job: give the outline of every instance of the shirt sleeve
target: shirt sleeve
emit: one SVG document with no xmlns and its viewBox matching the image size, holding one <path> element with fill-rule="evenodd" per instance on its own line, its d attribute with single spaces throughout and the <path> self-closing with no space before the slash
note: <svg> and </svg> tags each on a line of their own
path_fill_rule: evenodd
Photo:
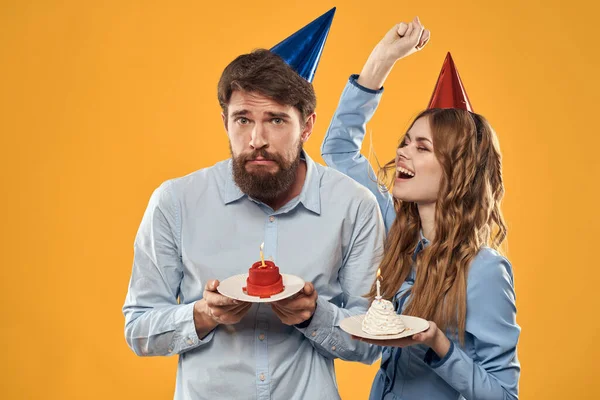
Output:
<svg viewBox="0 0 600 400">
<path fill-rule="evenodd" d="M 312 344 L 319 353 L 329 358 L 338 358 L 349 361 L 357 361 L 367 364 L 372 364 L 381 356 L 381 347 L 354 340 L 340 328 L 340 322 L 347 317 L 354 315 L 364 314 L 368 307 L 368 299 L 363 297 L 370 289 L 376 275 L 376 271 L 383 253 L 383 243 L 385 234 L 383 222 L 376 202 L 368 192 L 368 201 L 363 201 L 357 211 L 357 216 L 349 248 L 344 257 L 339 273 L 339 279 L 342 290 L 342 306 L 340 307 L 320 297 L 317 300 L 317 306 L 309 325 L 304 328 L 296 326 Z"/>
<path fill-rule="evenodd" d="M 352 75 L 343 91 L 337 108 L 328 129 L 321 147 L 321 155 L 327 165 L 349 176 L 370 190 L 376 197 L 385 223 L 386 231 L 390 228 L 396 216 L 392 196 L 386 191 L 381 191 L 376 181 L 376 174 L 369 162 L 360 152 L 366 131 L 366 125 L 372 118 L 379 104 L 384 89 L 372 90 L 364 87 L 357 83 L 358 75 Z"/>
<path fill-rule="evenodd" d="M 128 345 L 137 355 L 144 356 L 172 355 L 181 353 L 208 343 L 212 338 L 214 330 L 202 340 L 198 339 L 193 318 L 194 303 L 186 304 L 179 304 L 178 299 L 183 272 L 183 268 L 180 251 L 180 213 L 176 202 L 173 198 L 170 187 L 171 182 L 166 182 L 153 193 L 140 225 L 134 244 L 134 261 L 127 295 L 123 308 L 125 319 L 125 335 Z"/>
<path fill-rule="evenodd" d="M 458 346 L 453 343 L 446 356 L 442 360 L 430 349 L 426 355 L 425 360 L 434 371 L 467 399 L 498 400 L 517 399 L 520 368 L 516 350 L 520 329 L 516 322 L 516 310 L 513 278 L 511 266 L 507 259 L 488 249 L 475 258 L 469 273 L 467 295 L 467 331 L 473 338 L 475 357 L 471 358 Z"/>
</svg>

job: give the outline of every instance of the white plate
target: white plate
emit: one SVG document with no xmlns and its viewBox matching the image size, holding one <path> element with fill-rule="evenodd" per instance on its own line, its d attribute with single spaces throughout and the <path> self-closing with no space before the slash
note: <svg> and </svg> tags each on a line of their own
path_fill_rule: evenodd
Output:
<svg viewBox="0 0 600 400">
<path fill-rule="evenodd" d="M 233 276 L 222 281 L 217 288 L 218 292 L 227 297 L 246 302 L 259 303 L 266 303 L 273 302 L 287 298 L 295 294 L 303 289 L 305 282 L 297 276 L 285 274 L 281 274 L 283 279 L 284 291 L 267 298 L 261 298 L 257 296 L 249 296 L 242 290 L 246 285 L 246 281 L 248 277 L 248 273 Z"/>
<path fill-rule="evenodd" d="M 362 329 L 362 324 L 365 314 L 352 316 L 341 321 L 340 324 L 341 329 L 352 335 L 363 338 L 377 340 L 383 340 L 397 339 L 413 335 L 426 330 L 429 326 L 428 321 L 421 318 L 410 316 L 400 315 L 406 328 L 404 331 L 398 334 L 388 335 L 374 335 L 366 333 Z"/>
</svg>

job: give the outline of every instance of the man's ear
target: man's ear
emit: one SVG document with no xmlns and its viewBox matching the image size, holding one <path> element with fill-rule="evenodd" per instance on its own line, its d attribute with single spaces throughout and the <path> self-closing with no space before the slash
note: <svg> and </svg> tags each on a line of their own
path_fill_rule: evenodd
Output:
<svg viewBox="0 0 600 400">
<path fill-rule="evenodd" d="M 305 122 L 305 124 L 301 134 L 301 140 L 304 144 L 307 141 L 312 133 L 316 120 L 316 112 L 314 112 L 309 116 L 308 116 Z"/>
<path fill-rule="evenodd" d="M 228 117 L 222 111 L 221 115 L 225 130 L 228 132 Z"/>
</svg>

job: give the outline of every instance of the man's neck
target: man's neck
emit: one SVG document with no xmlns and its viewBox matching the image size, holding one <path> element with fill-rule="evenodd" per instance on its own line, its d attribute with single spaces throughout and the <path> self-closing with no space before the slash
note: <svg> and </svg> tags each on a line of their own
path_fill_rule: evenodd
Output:
<svg viewBox="0 0 600 400">
<path fill-rule="evenodd" d="M 285 192 L 276 198 L 272 200 L 268 201 L 264 201 L 264 203 L 270 206 L 275 211 L 279 209 L 301 193 L 305 181 L 307 170 L 306 160 L 300 160 L 297 170 L 296 177 L 291 187 Z"/>
</svg>

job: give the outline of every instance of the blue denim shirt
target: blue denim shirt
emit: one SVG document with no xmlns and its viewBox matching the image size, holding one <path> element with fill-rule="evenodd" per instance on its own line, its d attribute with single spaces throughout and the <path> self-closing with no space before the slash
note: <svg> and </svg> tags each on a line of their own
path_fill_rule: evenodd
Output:
<svg viewBox="0 0 600 400">
<path fill-rule="evenodd" d="M 426 399 L 518 399 L 518 384 L 520 368 L 516 350 L 520 329 L 516 322 L 515 295 L 512 268 L 508 260 L 492 249 L 483 247 L 472 262 L 469 272 L 467 286 L 467 308 L 465 342 L 462 347 L 455 336 L 448 335 L 452 345 L 443 360 L 424 344 L 403 348 L 384 347 L 380 369 L 375 378 L 370 396 L 371 400 L 387 399 L 419 400 Z M 328 165 L 348 175 L 371 190 L 377 199 L 388 230 L 396 217 L 391 194 L 381 191 L 374 180 L 375 174 L 368 161 L 360 152 L 366 129 L 366 125 L 373 115 L 379 103 L 383 90 L 370 90 L 356 83 L 357 75 L 352 75 L 344 90 L 322 146 L 322 156 Z M 400 314 L 406 303 L 404 295 L 415 282 L 415 273 L 414 269 L 394 297 Z M 423 236 L 414 256 L 430 243 Z"/>
<path fill-rule="evenodd" d="M 337 358 L 371 364 L 380 357 L 381 348 L 353 340 L 339 328 L 339 322 L 349 316 L 366 312 L 368 301 L 362 296 L 370 290 L 383 249 L 384 227 L 377 203 L 369 191 L 338 171 L 316 164 L 303 152 L 307 168 L 307 175 L 300 195 L 276 211 L 242 193 L 232 179 L 230 160 L 164 183 L 152 195 L 135 240 L 133 269 L 124 308 L 126 339 L 132 350 L 140 356 L 160 356 L 179 355 L 175 399 L 339 399 L 333 361 Z M 264 241 L 264 258 L 272 258 L 284 273 L 293 274 L 313 283 L 318 293 L 317 308 L 308 326 L 284 326 L 268 304 L 255 304 L 238 324 L 219 326 L 201 340 L 197 336 L 193 320 L 194 303 L 202 298 L 204 286 L 211 279 L 221 280 L 246 271 L 259 256 L 259 246 Z"/>
</svg>

